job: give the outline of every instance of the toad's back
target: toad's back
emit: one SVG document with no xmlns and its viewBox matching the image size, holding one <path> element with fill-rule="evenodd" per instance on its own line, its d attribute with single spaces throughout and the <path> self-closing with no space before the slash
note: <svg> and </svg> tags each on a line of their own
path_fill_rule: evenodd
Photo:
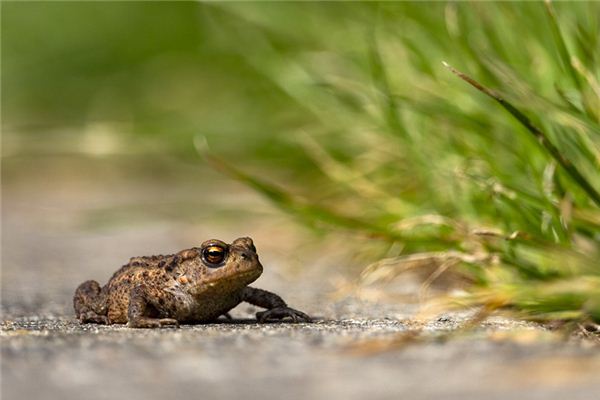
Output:
<svg viewBox="0 0 600 400">
<path fill-rule="evenodd" d="M 167 272 L 165 265 L 173 261 L 175 255 L 157 255 L 159 256 L 139 257 L 135 257 L 131 259 L 129 263 L 123 266 L 117 271 L 113 275 L 104 289 L 106 291 L 107 313 L 108 318 L 111 323 L 126 323 L 130 299 L 130 294 L 133 289 L 140 286 L 144 286 L 149 295 L 154 298 L 160 304 L 160 298 L 165 294 L 159 289 L 166 286 L 173 279 Z M 148 307 L 152 314 L 161 314 L 151 310 L 156 307 Z"/>
</svg>

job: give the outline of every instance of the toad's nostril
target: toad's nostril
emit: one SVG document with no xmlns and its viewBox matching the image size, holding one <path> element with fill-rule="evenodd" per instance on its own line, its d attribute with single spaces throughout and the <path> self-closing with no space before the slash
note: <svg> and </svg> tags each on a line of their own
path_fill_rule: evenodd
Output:
<svg viewBox="0 0 600 400">
<path fill-rule="evenodd" d="M 250 259 L 250 255 L 249 254 L 245 252 L 241 252 L 240 254 L 242 259 L 246 260 Z"/>
</svg>

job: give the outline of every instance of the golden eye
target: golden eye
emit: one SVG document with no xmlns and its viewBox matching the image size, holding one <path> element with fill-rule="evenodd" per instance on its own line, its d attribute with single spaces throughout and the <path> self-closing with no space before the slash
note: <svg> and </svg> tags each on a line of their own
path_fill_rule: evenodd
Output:
<svg viewBox="0 0 600 400">
<path fill-rule="evenodd" d="M 210 245 L 204 249 L 202 254 L 204 259 L 206 263 L 213 265 L 217 265 L 223 262 L 225 258 L 226 251 L 223 247 L 216 245 Z"/>
</svg>

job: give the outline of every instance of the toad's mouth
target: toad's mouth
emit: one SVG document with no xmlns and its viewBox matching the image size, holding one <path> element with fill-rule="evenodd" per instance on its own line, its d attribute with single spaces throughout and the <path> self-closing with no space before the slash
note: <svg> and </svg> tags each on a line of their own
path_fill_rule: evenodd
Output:
<svg viewBox="0 0 600 400">
<path fill-rule="evenodd" d="M 260 270 L 251 270 L 249 271 L 244 271 L 224 276 L 216 277 L 213 279 L 206 281 L 203 286 L 212 288 L 218 286 L 231 283 L 233 281 L 242 283 L 244 286 L 252 282 L 258 278 L 261 274 Z"/>
</svg>

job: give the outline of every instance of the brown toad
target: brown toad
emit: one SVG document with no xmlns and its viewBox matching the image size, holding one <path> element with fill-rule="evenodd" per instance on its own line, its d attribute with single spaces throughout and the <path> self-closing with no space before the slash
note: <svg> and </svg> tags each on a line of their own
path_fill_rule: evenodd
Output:
<svg viewBox="0 0 600 400">
<path fill-rule="evenodd" d="M 103 324 L 127 323 L 130 327 L 147 328 L 184 323 L 200 323 L 213 321 L 244 301 L 268 310 L 255 314 L 259 322 L 289 318 L 295 321 L 310 321 L 310 316 L 288 307 L 281 297 L 273 293 L 248 286 L 261 275 L 263 268 L 259 261 L 254 244 L 250 238 L 237 238 L 231 245 L 218 240 L 205 241 L 201 246 L 181 251 L 175 254 L 133 258 L 115 273 L 103 288 L 94 280 L 83 282 L 77 289 L 74 296 L 74 308 L 79 321 Z"/>
</svg>

